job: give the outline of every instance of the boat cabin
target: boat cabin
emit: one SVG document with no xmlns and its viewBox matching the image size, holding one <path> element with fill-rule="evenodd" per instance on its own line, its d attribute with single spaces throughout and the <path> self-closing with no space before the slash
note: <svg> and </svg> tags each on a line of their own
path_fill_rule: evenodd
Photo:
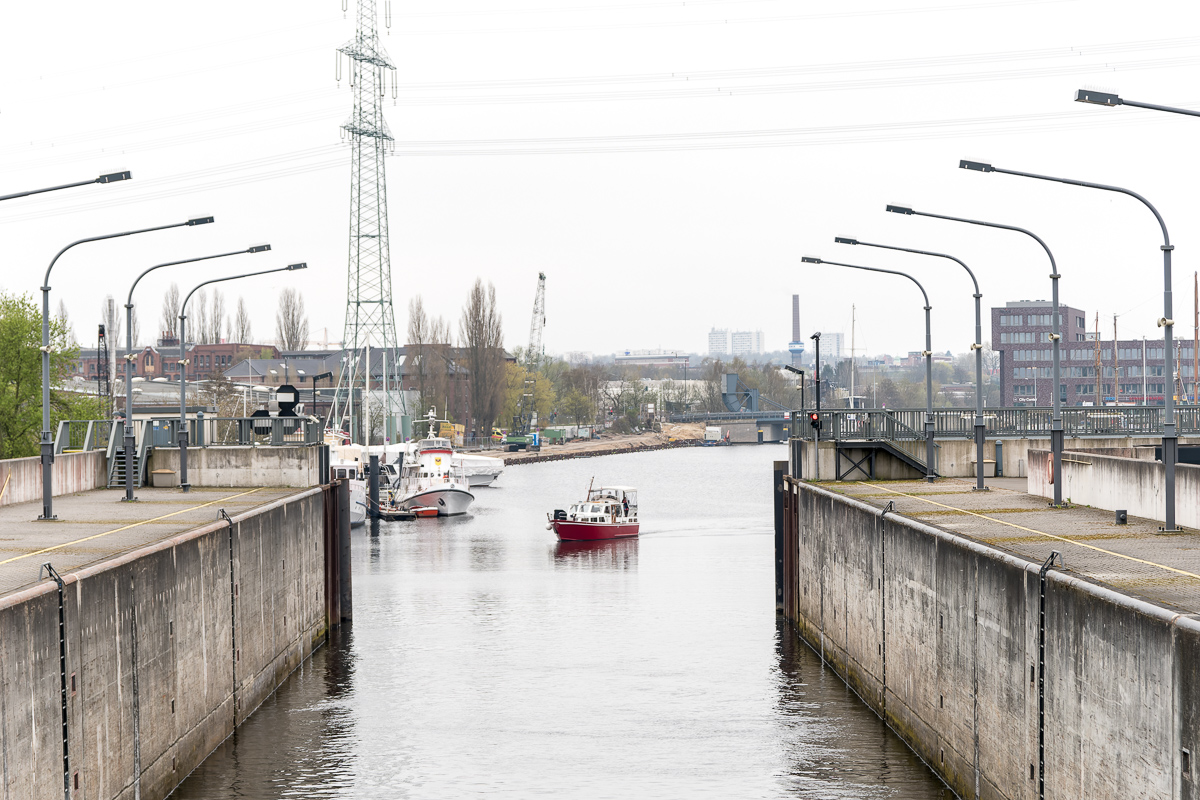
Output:
<svg viewBox="0 0 1200 800">
<path fill-rule="evenodd" d="M 568 520 L 582 522 L 615 523 L 619 521 L 624 523 L 637 521 L 638 512 L 637 497 L 637 490 L 631 487 L 616 486 L 592 489 L 585 501 L 571 505 L 566 515 Z"/>
</svg>

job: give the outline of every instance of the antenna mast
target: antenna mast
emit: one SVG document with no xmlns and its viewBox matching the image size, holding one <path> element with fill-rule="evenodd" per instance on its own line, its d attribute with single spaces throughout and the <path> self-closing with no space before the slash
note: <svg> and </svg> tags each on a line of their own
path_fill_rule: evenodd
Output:
<svg viewBox="0 0 1200 800">
<path fill-rule="evenodd" d="M 352 115 L 341 128 L 349 137 L 352 155 L 347 298 L 341 374 L 327 424 L 354 435 L 353 392 L 361 385 L 365 409 L 369 366 L 359 355 L 371 347 L 396 348 L 397 340 L 391 292 L 392 286 L 387 215 L 385 157 L 394 140 L 383 117 L 382 108 L 389 73 L 395 90 L 395 68 L 380 43 L 377 32 L 376 0 L 358 0 L 356 37 L 338 49 L 338 74 L 340 78 L 342 54 L 349 59 L 349 79 L 354 98 Z M 385 21 L 390 24 L 390 3 Z M 369 427 L 369 420 L 362 427 L 365 433 Z"/>
</svg>

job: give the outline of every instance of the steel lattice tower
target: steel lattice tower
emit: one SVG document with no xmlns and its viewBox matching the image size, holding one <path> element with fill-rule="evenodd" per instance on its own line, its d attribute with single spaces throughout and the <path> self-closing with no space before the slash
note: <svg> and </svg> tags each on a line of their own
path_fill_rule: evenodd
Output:
<svg viewBox="0 0 1200 800">
<path fill-rule="evenodd" d="M 377 29 L 376 0 L 358 0 L 356 37 L 338 50 L 350 59 L 350 79 L 354 100 L 352 116 L 342 127 L 349 137 L 352 154 L 347 300 L 343 345 L 344 358 L 338 389 L 328 422 L 332 426 L 343 426 L 351 420 L 353 390 L 358 386 L 367 387 L 368 372 L 365 355 L 368 348 L 396 348 L 397 340 L 391 291 L 392 287 L 387 215 L 385 156 L 392 147 L 393 138 L 384 119 L 382 109 L 388 71 L 396 70 L 379 41 Z"/>
</svg>

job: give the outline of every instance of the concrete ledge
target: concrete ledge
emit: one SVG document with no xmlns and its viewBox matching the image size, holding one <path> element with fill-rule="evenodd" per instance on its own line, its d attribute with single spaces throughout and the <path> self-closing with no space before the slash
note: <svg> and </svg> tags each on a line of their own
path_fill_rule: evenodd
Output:
<svg viewBox="0 0 1200 800">
<path fill-rule="evenodd" d="M 1040 564 L 954 533 L 813 485 L 788 479 L 787 486 L 796 516 L 786 528 L 795 578 L 784 607 L 797 632 L 962 797 L 1037 798 Z M 1200 753 L 1200 620 L 1057 569 L 1047 573 L 1045 591 L 1045 796 L 1103 798 L 1150 797 L 1196 798 L 1197 765 L 1182 772 L 1181 752 Z"/>
<path fill-rule="evenodd" d="M 199 487 L 225 487 L 229 488 L 267 486 L 302 487 L 318 486 L 329 479 L 319 474 L 319 448 L 314 446 L 293 446 L 216 446 L 188 449 L 188 480 L 191 485 Z M 180 470 L 180 455 L 177 447 L 154 448 L 149 461 L 150 470 L 169 470 L 178 474 Z"/>
<path fill-rule="evenodd" d="M 66 495 L 107 486 L 106 455 L 104 451 L 94 451 L 58 454 L 52 466 L 54 496 Z M 5 505 L 40 500 L 42 496 L 41 456 L 27 458 L 0 460 L 0 486 L 3 490 L 0 505 Z"/>
</svg>

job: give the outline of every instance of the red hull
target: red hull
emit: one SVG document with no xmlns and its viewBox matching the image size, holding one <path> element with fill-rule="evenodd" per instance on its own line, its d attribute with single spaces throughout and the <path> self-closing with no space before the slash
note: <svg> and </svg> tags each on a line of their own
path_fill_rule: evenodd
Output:
<svg viewBox="0 0 1200 800">
<path fill-rule="evenodd" d="M 623 523 L 619 524 L 583 522 L 564 520 L 556 520 L 551 523 L 559 539 L 563 541 L 594 541 L 637 537 L 639 533 L 639 523 Z"/>
</svg>

